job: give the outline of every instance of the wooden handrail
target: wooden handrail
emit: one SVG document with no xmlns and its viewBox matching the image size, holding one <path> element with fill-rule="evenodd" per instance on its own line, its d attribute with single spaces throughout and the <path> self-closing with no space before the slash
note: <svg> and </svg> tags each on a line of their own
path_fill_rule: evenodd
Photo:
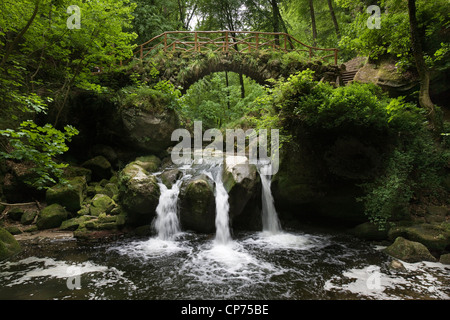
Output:
<svg viewBox="0 0 450 320">
<path fill-rule="evenodd" d="M 140 60 L 144 59 L 155 49 L 162 46 L 164 52 L 170 51 L 171 52 L 184 51 L 201 52 L 202 49 L 211 48 L 214 52 L 220 49 L 224 52 L 228 52 L 232 51 L 241 52 L 246 51 L 250 52 L 265 49 L 276 51 L 288 52 L 295 51 L 299 52 L 304 51 L 308 52 L 310 60 L 314 55 L 314 51 L 333 51 L 333 54 L 321 57 L 322 59 L 334 57 L 334 64 L 337 65 L 338 53 L 339 50 L 335 48 L 320 48 L 308 45 L 298 40 L 288 33 L 280 32 L 235 31 L 225 30 L 219 31 L 167 31 L 149 40 L 138 46 L 138 50 L 134 52 L 134 56 L 139 56 Z M 295 43 L 307 49 L 297 49 L 294 45 Z M 210 35 L 219 35 L 212 39 Z M 243 37 L 238 37 L 238 35 L 246 35 Z M 177 39 L 177 35 L 183 36 Z M 288 43 L 292 49 L 288 49 Z M 244 46 L 240 50 L 239 46 Z"/>
</svg>

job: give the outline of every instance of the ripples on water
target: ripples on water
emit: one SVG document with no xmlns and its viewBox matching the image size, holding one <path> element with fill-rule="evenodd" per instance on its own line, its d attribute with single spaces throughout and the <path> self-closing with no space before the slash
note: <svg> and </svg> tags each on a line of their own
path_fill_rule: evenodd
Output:
<svg viewBox="0 0 450 320">
<path fill-rule="evenodd" d="M 450 299 L 450 266 L 427 262 L 412 264 L 404 263 L 405 270 L 401 271 L 389 269 L 390 258 L 376 247 L 344 235 L 311 234 L 295 232 L 272 233 L 239 233 L 229 244 L 218 244 L 209 236 L 190 233 L 179 233 L 174 240 L 148 239 L 128 239 L 105 244 L 79 244 L 59 242 L 45 244 L 45 250 L 29 250 L 9 260 L 0 263 L 0 299 Z M 67 281 L 74 266 L 78 272 L 81 288 L 73 290 L 68 290 Z"/>
</svg>

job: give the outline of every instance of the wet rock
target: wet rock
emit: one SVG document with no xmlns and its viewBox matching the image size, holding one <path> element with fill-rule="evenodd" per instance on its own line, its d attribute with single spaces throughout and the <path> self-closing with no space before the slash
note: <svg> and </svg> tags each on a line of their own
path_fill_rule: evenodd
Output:
<svg viewBox="0 0 450 320">
<path fill-rule="evenodd" d="M 261 183 L 259 174 L 255 165 L 249 163 L 247 157 L 227 156 L 225 162 L 222 179 L 224 184 L 224 186 L 229 195 L 229 201 L 230 207 L 229 214 L 231 219 L 232 219 L 240 215 L 250 199 L 255 196 L 261 194 Z"/>
<path fill-rule="evenodd" d="M 67 183 L 62 183 L 58 184 L 51 188 L 47 189 L 46 194 L 46 198 L 47 204 L 59 204 L 66 208 L 70 212 L 75 212 L 80 210 L 82 202 L 83 202 L 87 187 L 86 179 L 83 175 L 83 177 L 77 177 L 69 179 Z"/>
<path fill-rule="evenodd" d="M 443 252 L 450 244 L 450 223 L 439 223 L 441 224 L 433 223 L 434 224 L 427 223 L 418 224 L 409 226 L 401 226 L 395 227 L 390 229 L 388 235 L 389 239 L 392 240 L 400 236 L 409 240 L 419 242 L 426 246 L 430 251 L 435 252 Z"/>
<path fill-rule="evenodd" d="M 36 222 L 36 224 L 39 230 L 54 228 L 59 227 L 63 221 L 67 219 L 68 215 L 67 211 L 61 205 L 57 204 L 51 204 L 45 208 L 41 211 Z"/>
<path fill-rule="evenodd" d="M 161 177 L 160 177 L 162 182 L 166 187 L 171 188 L 174 183 L 181 177 L 182 173 L 180 170 L 176 169 L 173 169 L 162 172 Z"/>
<path fill-rule="evenodd" d="M 156 110 L 147 110 L 135 107 L 130 107 L 122 110 L 121 115 L 125 133 L 123 139 L 138 151 L 149 152 L 158 154 L 164 152 L 170 146 L 175 144 L 171 140 L 172 132 L 180 126 L 178 117 L 175 111 L 168 109 L 158 111 Z"/>
<path fill-rule="evenodd" d="M 129 223 L 135 226 L 137 226 L 151 223 L 154 216 L 156 208 L 159 202 L 160 190 L 155 176 L 151 175 L 142 167 L 135 163 L 131 163 L 124 168 L 120 174 L 119 185 L 119 202 L 127 213 Z"/>
<path fill-rule="evenodd" d="M 389 265 L 391 269 L 403 271 L 406 271 L 406 269 L 402 263 L 400 261 L 396 260 L 392 260 Z"/>
<path fill-rule="evenodd" d="M 392 245 L 383 250 L 384 252 L 394 257 L 403 261 L 412 263 L 416 262 L 425 261 L 429 261 L 436 262 L 436 257 L 432 256 L 428 249 L 422 244 L 418 242 L 408 240 L 402 237 L 397 237 Z"/>
<path fill-rule="evenodd" d="M 161 164 L 161 160 L 157 157 L 153 155 L 149 155 L 151 156 L 144 156 L 136 158 L 135 163 L 144 169 L 148 172 L 156 172 Z"/>
<path fill-rule="evenodd" d="M 450 265 L 450 253 L 446 253 L 448 254 L 444 254 L 440 256 L 439 262 L 443 264 Z"/>
<path fill-rule="evenodd" d="M 3 228 L 0 227 L 0 261 L 5 259 L 19 252 L 20 252 L 21 248 L 20 245 L 11 233 L 10 233 Z"/>
<path fill-rule="evenodd" d="M 206 233 L 210 233 L 215 231 L 215 208 L 214 185 L 213 181 L 205 175 L 201 175 L 183 183 L 180 193 L 180 221 L 184 230 L 189 230 Z"/>
</svg>

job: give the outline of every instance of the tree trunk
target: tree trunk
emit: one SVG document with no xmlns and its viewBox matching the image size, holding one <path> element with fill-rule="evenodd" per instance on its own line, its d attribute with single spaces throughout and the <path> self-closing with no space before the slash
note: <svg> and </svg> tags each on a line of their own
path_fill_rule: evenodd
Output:
<svg viewBox="0 0 450 320">
<path fill-rule="evenodd" d="M 273 32 L 277 33 L 280 32 L 279 25 L 279 16 L 280 16 L 277 0 L 271 0 L 272 10 L 272 20 Z M 279 35 L 275 35 L 275 43 L 278 47 L 280 43 L 279 40 Z"/>
<path fill-rule="evenodd" d="M 339 39 L 340 37 L 340 31 L 339 27 L 335 14 L 334 9 L 332 4 L 332 0 L 327 0 L 331 16 L 335 29 L 337 35 Z"/>
<path fill-rule="evenodd" d="M 416 0 L 408 0 L 408 4 L 410 27 L 411 42 L 414 58 L 416 63 L 416 67 L 419 75 L 420 84 L 419 101 L 420 106 L 428 111 L 428 115 L 431 127 L 434 129 L 436 128 L 436 117 L 435 106 L 431 100 L 429 92 L 430 82 L 430 74 L 427 66 L 425 62 L 422 47 L 421 41 L 421 37 L 419 31 L 417 27 L 416 8 Z"/>
<path fill-rule="evenodd" d="M 225 71 L 226 86 L 227 90 L 227 107 L 229 111 L 230 109 L 229 93 L 229 82 L 228 73 L 229 72 Z"/>
<path fill-rule="evenodd" d="M 317 32 L 315 18 L 315 13 L 314 9 L 313 0 L 309 0 L 310 13 L 311 17 L 312 34 L 313 38 L 313 45 L 316 46 L 317 44 L 316 40 L 317 38 Z"/>
</svg>

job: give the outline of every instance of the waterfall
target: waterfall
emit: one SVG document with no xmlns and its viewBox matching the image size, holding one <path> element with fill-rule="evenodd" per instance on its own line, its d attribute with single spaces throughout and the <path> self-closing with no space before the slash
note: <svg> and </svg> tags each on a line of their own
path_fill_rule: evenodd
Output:
<svg viewBox="0 0 450 320">
<path fill-rule="evenodd" d="M 216 223 L 216 235 L 215 242 L 218 244 L 226 244 L 231 241 L 231 237 L 229 225 L 229 211 L 228 194 L 224 186 L 222 179 L 222 170 L 218 170 L 214 179 L 216 187 L 215 190 L 216 214 L 215 225 Z M 221 169 L 221 167 L 218 168 Z"/>
<path fill-rule="evenodd" d="M 157 214 L 156 218 L 153 222 L 153 226 L 158 234 L 158 238 L 162 240 L 169 240 L 173 238 L 173 236 L 180 232 L 180 226 L 177 212 L 177 208 L 178 196 L 182 180 L 180 179 L 173 184 L 171 189 L 167 188 L 164 184 L 160 182 L 159 184 L 161 195 L 160 193 L 159 203 L 156 209 Z"/>
<path fill-rule="evenodd" d="M 273 234 L 281 232 L 281 227 L 275 207 L 273 197 L 271 191 L 271 180 L 272 176 L 268 174 L 270 171 L 270 164 L 261 164 L 259 167 L 259 171 L 262 184 L 262 217 L 263 231 L 273 233 Z"/>
</svg>

